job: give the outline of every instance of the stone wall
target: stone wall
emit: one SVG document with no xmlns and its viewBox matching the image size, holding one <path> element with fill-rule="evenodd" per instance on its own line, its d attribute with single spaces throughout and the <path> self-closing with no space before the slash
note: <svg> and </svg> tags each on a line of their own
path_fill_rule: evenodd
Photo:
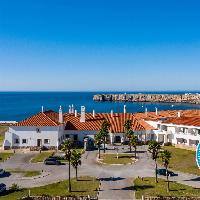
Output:
<svg viewBox="0 0 200 200">
<path fill-rule="evenodd" d="M 200 200 L 200 197 L 143 197 L 142 200 Z"/>
<path fill-rule="evenodd" d="M 24 197 L 21 199 L 26 200 L 96 200 L 99 198 L 95 197 L 88 197 L 90 196 L 84 197 L 85 196 L 81 197 L 75 197 L 77 196 L 71 197 L 63 197 L 59 196 L 55 197 L 45 196 L 31 196 L 29 197 Z"/>
</svg>

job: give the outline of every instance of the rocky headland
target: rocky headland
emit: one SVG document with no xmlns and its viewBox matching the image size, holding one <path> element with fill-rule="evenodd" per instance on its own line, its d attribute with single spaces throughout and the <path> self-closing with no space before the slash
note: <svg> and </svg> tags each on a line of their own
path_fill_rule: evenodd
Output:
<svg viewBox="0 0 200 200">
<path fill-rule="evenodd" d="M 93 96 L 93 100 L 96 101 L 111 101 L 115 102 L 119 101 L 138 102 L 145 102 L 164 103 L 179 103 L 196 104 L 200 104 L 200 94 L 196 93 L 192 94 L 193 93 L 179 94 L 144 94 L 138 93 L 140 94 L 97 94 Z"/>
</svg>

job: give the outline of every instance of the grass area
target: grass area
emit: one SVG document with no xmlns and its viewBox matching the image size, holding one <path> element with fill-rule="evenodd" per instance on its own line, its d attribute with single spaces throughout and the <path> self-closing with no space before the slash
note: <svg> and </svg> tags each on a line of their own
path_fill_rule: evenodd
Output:
<svg viewBox="0 0 200 200">
<path fill-rule="evenodd" d="M 4 145 L 3 144 L 4 138 L 5 137 L 5 133 L 8 129 L 8 127 L 6 126 L 0 126 L 0 146 Z"/>
<path fill-rule="evenodd" d="M 17 168 L 15 169 L 7 169 L 6 171 L 13 173 L 22 173 L 24 177 L 32 177 L 41 175 L 41 172 L 39 171 L 34 171 L 36 170 L 31 171 L 23 170 Z"/>
<path fill-rule="evenodd" d="M 117 160 L 117 155 L 115 154 L 101 154 L 101 159 L 103 159 L 102 162 L 108 164 L 127 164 L 132 162 L 134 161 L 130 158 L 133 158 L 133 154 L 118 154 L 118 158 Z"/>
<path fill-rule="evenodd" d="M 165 149 L 171 152 L 172 153 L 172 157 L 170 161 L 169 168 L 175 170 L 183 172 L 188 173 L 199 175 L 200 175 L 200 170 L 197 166 L 196 161 L 196 152 L 194 151 L 182 149 L 176 148 L 172 146 L 166 146 L 162 148 Z M 161 160 L 159 160 L 159 163 L 162 164 Z"/>
<path fill-rule="evenodd" d="M 68 191 L 68 181 L 62 181 L 57 183 L 51 184 L 45 186 L 32 188 L 29 190 L 31 191 L 31 195 L 41 195 L 60 196 L 58 195 L 63 196 L 73 195 L 80 196 L 85 196 L 89 195 L 91 196 L 95 196 L 97 195 L 97 191 L 96 190 L 99 186 L 99 181 L 92 177 L 79 177 L 79 180 L 77 181 L 74 179 L 72 179 L 72 191 L 70 194 Z M 28 191 L 29 189 L 21 189 L 20 191 L 14 192 L 9 193 L 9 191 L 3 196 L 0 197 L 1 200 L 13 200 L 18 199 L 24 196 L 26 196 L 28 195 Z"/>
<path fill-rule="evenodd" d="M 6 160 L 12 156 L 14 155 L 14 153 L 10 153 L 9 151 L 9 153 L 5 152 L 1 152 L 0 155 L 0 162 L 2 162 Z"/>
<path fill-rule="evenodd" d="M 140 198 L 143 196 L 141 195 L 148 196 L 172 196 L 177 197 L 184 196 L 195 197 L 199 197 L 200 195 L 200 190 L 199 188 L 195 188 L 181 184 L 174 182 L 170 182 L 170 190 L 171 191 L 167 192 L 167 182 L 163 179 L 158 179 L 159 181 L 156 185 L 155 180 L 155 178 L 149 177 L 145 177 L 147 178 L 143 178 L 143 180 L 140 178 L 136 178 L 134 181 L 134 186 L 136 197 L 136 198 Z"/>
<path fill-rule="evenodd" d="M 48 158 L 48 157 L 53 155 L 53 152 L 43 152 L 39 153 L 36 155 L 31 159 L 31 163 L 35 163 L 42 162 L 47 158 Z"/>
</svg>

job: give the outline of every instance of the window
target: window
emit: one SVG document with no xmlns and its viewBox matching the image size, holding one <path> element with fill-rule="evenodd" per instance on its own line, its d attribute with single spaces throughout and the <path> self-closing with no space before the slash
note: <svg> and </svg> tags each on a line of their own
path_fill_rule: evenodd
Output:
<svg viewBox="0 0 200 200">
<path fill-rule="evenodd" d="M 78 135 L 74 135 L 73 137 L 75 142 L 76 141 L 78 140 Z"/>
<path fill-rule="evenodd" d="M 15 139 L 15 144 L 19 144 L 19 139 Z"/>
<path fill-rule="evenodd" d="M 50 144 L 50 139 L 44 139 L 44 144 Z"/>
<path fill-rule="evenodd" d="M 22 144 L 26 144 L 27 143 L 27 139 L 22 139 Z"/>
<path fill-rule="evenodd" d="M 36 128 L 36 132 L 39 133 L 40 133 L 40 129 L 38 128 Z"/>
<path fill-rule="evenodd" d="M 67 134 L 65 134 L 65 138 L 69 138 L 69 135 Z"/>
</svg>

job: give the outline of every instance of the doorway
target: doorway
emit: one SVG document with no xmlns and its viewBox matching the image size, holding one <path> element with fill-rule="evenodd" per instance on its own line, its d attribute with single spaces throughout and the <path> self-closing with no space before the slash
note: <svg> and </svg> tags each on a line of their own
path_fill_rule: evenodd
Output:
<svg viewBox="0 0 200 200">
<path fill-rule="evenodd" d="M 41 139 L 37 139 L 37 145 L 39 148 L 42 144 L 42 140 Z"/>
<path fill-rule="evenodd" d="M 121 136 L 115 136 L 115 143 L 121 143 Z"/>
</svg>

